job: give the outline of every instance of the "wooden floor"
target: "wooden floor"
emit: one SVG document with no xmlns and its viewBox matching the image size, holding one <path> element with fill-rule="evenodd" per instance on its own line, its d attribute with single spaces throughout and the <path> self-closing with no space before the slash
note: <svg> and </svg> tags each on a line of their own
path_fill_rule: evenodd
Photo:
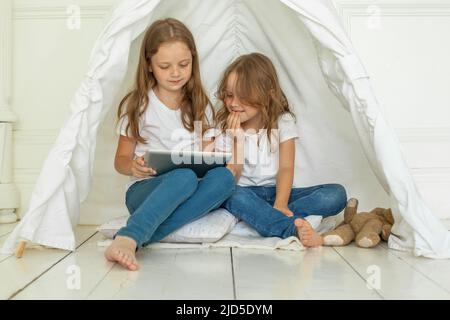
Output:
<svg viewBox="0 0 450 320">
<path fill-rule="evenodd" d="M 390 250 L 384 245 L 371 249 L 362 249 L 352 246 L 337 248 L 326 247 L 299 252 L 218 248 L 214 249 L 145 249 L 137 252 L 141 268 L 139 272 L 129 272 L 117 265 L 106 261 L 103 256 L 104 248 L 96 245 L 103 238 L 95 230 L 95 226 L 81 226 L 77 228 L 77 249 L 74 253 L 55 249 L 29 249 L 21 260 L 11 256 L 0 255 L 0 299 L 450 299 L 450 260 L 434 260 L 414 257 L 409 254 Z M 4 240 L 15 225 L 0 225 L 0 245 Z"/>
</svg>

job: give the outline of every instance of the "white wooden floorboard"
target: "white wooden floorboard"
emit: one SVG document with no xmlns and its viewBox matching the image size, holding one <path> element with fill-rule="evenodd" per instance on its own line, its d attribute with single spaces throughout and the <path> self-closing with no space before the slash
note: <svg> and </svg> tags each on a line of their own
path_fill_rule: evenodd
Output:
<svg viewBox="0 0 450 320">
<path fill-rule="evenodd" d="M 18 223 L 15 223 L 11 224 L 0 224 L 0 248 L 2 247 L 4 242 L 7 238 L 11 232 L 15 227 L 17 224 Z M 6 259 L 10 257 L 10 255 L 1 254 L 0 252 L 0 263 Z"/>
<path fill-rule="evenodd" d="M 237 299 L 363 299 L 382 299 L 377 292 L 368 288 L 363 280 L 332 248 L 324 247 L 303 251 L 261 250 L 233 249 L 233 260 L 236 294 Z"/>
<path fill-rule="evenodd" d="M 115 265 L 104 258 L 104 248 L 97 246 L 97 242 L 104 240 L 102 235 L 96 234 L 91 238 L 80 246 L 76 251 L 67 256 L 48 271 L 15 296 L 14 299 L 20 300 L 27 299 L 36 299 L 36 296 L 43 300 L 51 299 L 55 300 L 58 299 L 65 300 L 86 299 L 91 291 L 95 288 L 113 267 Z"/>
<path fill-rule="evenodd" d="M 450 259 L 433 259 L 422 257 L 414 257 L 410 252 L 405 252 L 389 249 L 391 253 L 396 256 L 401 260 L 408 264 L 410 267 L 419 272 L 450 294 Z M 384 248 L 388 249 L 387 244 L 383 243 Z"/>
<path fill-rule="evenodd" d="M 13 230 L 18 223 L 16 222 L 17 223 L 4 224 L 0 224 L 0 237 L 8 234 Z"/>
<path fill-rule="evenodd" d="M 90 295 L 88 299 L 201 299 L 233 299 L 233 287 L 230 249 L 226 248 L 194 249 L 159 249 L 153 248 L 138 251 L 137 256 L 140 266 L 140 270 L 136 272 L 126 271 L 117 263 Z"/>
<path fill-rule="evenodd" d="M 344 247 L 312 249 L 300 251 L 233 249 L 231 256 L 229 248 L 201 249 L 145 249 L 138 252 L 138 258 L 141 265 L 140 272 L 131 272 L 105 260 L 103 255 L 105 247 L 97 247 L 97 241 L 104 239 L 97 233 L 72 253 L 55 249 L 28 249 L 21 260 L 11 256 L 0 257 L 0 299 L 112 299 L 241 299 L 449 299 L 450 276 L 450 260 L 437 260 L 415 257 L 410 254 L 387 249 L 384 243 L 373 249 L 362 249 L 352 245 Z M 77 242 L 79 245 L 95 233 L 95 226 L 77 227 Z M 374 290 L 367 287 L 374 275 L 371 266 L 380 269 L 380 287 Z M 74 271 L 80 270 L 80 288 L 76 287 Z M 7 232 L 0 237 L 0 246 L 7 236 Z"/>
<path fill-rule="evenodd" d="M 10 256 L 0 262 L 0 283 L 2 284 L 0 287 L 0 299 L 8 299 L 21 290 L 48 270 L 59 261 L 66 256 L 70 254 L 70 252 L 64 250 L 45 248 L 39 248 L 27 249 L 23 257 L 18 259 L 13 256 Z M 93 235 L 96 231 L 96 226 L 78 226 L 75 231 L 77 246 Z"/>
<path fill-rule="evenodd" d="M 392 252 L 381 245 L 370 249 L 359 248 L 354 243 L 345 247 L 335 247 L 335 249 L 355 270 L 371 284 L 378 286 L 377 291 L 386 299 L 449 299 L 450 295 L 443 289 L 394 254 Z"/>
</svg>

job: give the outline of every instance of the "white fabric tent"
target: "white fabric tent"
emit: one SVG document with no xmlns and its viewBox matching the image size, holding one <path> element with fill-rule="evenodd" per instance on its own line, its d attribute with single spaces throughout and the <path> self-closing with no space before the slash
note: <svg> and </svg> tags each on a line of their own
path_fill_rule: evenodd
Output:
<svg viewBox="0 0 450 320">
<path fill-rule="evenodd" d="M 204 85 L 212 97 L 223 70 L 233 59 L 242 54 L 255 51 L 263 52 L 273 60 L 278 70 L 283 87 L 297 116 L 301 138 L 297 147 L 295 185 L 300 186 L 336 182 L 345 185 L 349 196 L 358 197 L 363 208 L 370 209 L 376 206 L 391 206 L 396 216 L 396 223 L 389 241 L 389 248 L 408 251 L 431 258 L 450 258 L 450 234 L 422 200 L 402 155 L 395 135 L 384 119 L 365 70 L 337 17 L 331 0 L 216 0 L 124 0 L 116 7 L 98 39 L 92 52 L 86 76 L 71 102 L 71 116 L 64 124 L 56 141 L 45 162 L 31 198 L 27 213 L 2 247 L 3 253 L 12 253 L 20 238 L 39 244 L 70 250 L 76 249 L 73 228 L 79 221 L 81 203 L 86 200 L 91 188 L 94 174 L 94 162 L 99 126 L 111 109 L 117 108 L 117 94 L 123 86 L 128 71 L 136 60 L 130 53 L 131 46 L 140 40 L 145 29 L 156 19 L 170 16 L 182 20 L 193 31 L 199 50 Z"/>
</svg>

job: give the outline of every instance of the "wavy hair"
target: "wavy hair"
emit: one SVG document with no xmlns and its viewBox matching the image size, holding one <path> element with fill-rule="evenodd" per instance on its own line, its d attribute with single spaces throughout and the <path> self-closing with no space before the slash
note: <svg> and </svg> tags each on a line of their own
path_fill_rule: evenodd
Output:
<svg viewBox="0 0 450 320">
<path fill-rule="evenodd" d="M 210 105 L 210 101 L 202 85 L 201 80 L 198 54 L 193 35 L 183 23 L 173 18 L 169 18 L 161 20 L 157 20 L 147 29 L 141 46 L 139 60 L 134 87 L 120 102 L 117 114 L 119 123 L 121 118 L 128 116 L 128 123 L 125 130 L 126 133 L 142 143 L 148 143 L 139 133 L 139 119 L 146 112 L 149 101 L 149 97 L 148 92 L 158 84 L 154 76 L 150 71 L 151 60 L 153 55 L 157 53 L 160 46 L 164 43 L 179 41 L 187 45 L 192 55 L 192 73 L 190 79 L 183 88 L 183 97 L 180 107 L 183 126 L 189 131 L 194 131 L 194 121 L 202 121 L 202 133 L 213 126 L 209 122 L 206 113 L 207 106 Z M 214 108 L 211 108 L 214 119 Z"/>
<path fill-rule="evenodd" d="M 287 99 L 280 86 L 276 70 L 270 59 L 261 53 L 251 53 L 239 57 L 225 70 L 219 85 L 217 94 L 218 98 L 221 102 L 221 106 L 217 114 L 217 122 L 219 127 L 222 131 L 226 131 L 227 119 L 230 113 L 227 108 L 225 103 L 227 88 L 227 82 L 230 74 L 234 73 L 236 77 L 235 89 L 237 97 L 241 101 L 247 105 L 260 109 L 263 128 L 267 130 L 267 136 L 271 144 L 271 130 L 277 128 L 277 123 L 278 119 L 282 114 L 287 113 L 291 114 L 295 120 L 295 115 L 291 110 Z"/>
</svg>

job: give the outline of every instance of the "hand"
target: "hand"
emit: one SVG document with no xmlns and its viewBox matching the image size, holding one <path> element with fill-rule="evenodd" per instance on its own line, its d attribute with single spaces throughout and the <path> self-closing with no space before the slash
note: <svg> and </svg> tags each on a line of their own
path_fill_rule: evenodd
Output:
<svg viewBox="0 0 450 320">
<path fill-rule="evenodd" d="M 231 111 L 227 119 L 226 133 L 227 139 L 231 138 L 232 157 L 228 164 L 243 166 L 244 161 L 244 131 L 241 126 L 240 113 Z M 234 173 L 232 174 L 236 177 Z"/>
<path fill-rule="evenodd" d="M 274 208 L 280 211 L 285 215 L 289 217 L 295 216 L 294 215 L 294 213 L 286 206 L 282 206 L 275 204 L 274 203 Z"/>
<path fill-rule="evenodd" d="M 149 176 L 156 175 L 156 171 L 154 169 L 146 167 L 145 164 L 144 157 L 142 156 L 137 158 L 132 161 L 131 171 L 133 176 L 137 178 L 145 178 Z"/>
<path fill-rule="evenodd" d="M 244 132 L 241 126 L 240 115 L 240 113 L 231 111 L 227 119 L 227 128 L 226 132 L 231 134 L 232 139 L 233 138 L 243 138 Z"/>
</svg>

